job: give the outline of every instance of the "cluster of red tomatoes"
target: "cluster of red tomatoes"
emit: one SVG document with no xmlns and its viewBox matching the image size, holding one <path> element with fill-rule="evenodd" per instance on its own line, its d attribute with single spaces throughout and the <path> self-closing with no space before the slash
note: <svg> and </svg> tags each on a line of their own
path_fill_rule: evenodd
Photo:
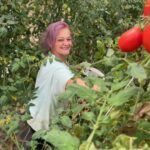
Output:
<svg viewBox="0 0 150 150">
<path fill-rule="evenodd" d="M 119 47 L 122 52 L 131 52 L 135 51 L 143 45 L 143 47 L 144 47 L 146 51 L 150 53 L 150 23 L 147 23 L 143 30 L 138 26 L 136 26 L 123 33 L 120 37 L 118 41 L 118 43 Z M 149 18 L 150 16 L 150 0 L 147 0 L 144 7 L 144 13 L 143 11 L 144 18 Z"/>
</svg>

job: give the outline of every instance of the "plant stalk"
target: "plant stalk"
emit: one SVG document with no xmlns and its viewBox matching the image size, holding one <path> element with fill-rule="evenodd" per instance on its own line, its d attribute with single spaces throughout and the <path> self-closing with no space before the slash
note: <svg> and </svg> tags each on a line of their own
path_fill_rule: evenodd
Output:
<svg viewBox="0 0 150 150">
<path fill-rule="evenodd" d="M 102 114 L 104 110 L 104 108 L 106 104 L 106 98 L 103 104 L 102 109 L 100 111 L 95 124 L 94 125 L 93 130 L 87 140 L 87 144 L 85 150 L 89 150 L 90 147 L 94 136 L 96 131 L 97 130 L 99 126 L 99 122 Z"/>
</svg>

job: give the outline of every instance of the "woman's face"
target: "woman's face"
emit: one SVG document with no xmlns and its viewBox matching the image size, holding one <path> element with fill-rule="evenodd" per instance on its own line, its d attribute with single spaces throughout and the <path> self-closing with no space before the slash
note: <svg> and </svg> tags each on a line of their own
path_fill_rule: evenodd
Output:
<svg viewBox="0 0 150 150">
<path fill-rule="evenodd" d="M 62 60 L 64 61 L 66 57 L 67 56 L 69 55 L 72 45 L 72 39 L 70 31 L 68 28 L 63 28 L 65 29 L 61 29 L 58 33 L 56 37 L 56 40 L 53 47 L 52 52 L 52 53 Z"/>
</svg>

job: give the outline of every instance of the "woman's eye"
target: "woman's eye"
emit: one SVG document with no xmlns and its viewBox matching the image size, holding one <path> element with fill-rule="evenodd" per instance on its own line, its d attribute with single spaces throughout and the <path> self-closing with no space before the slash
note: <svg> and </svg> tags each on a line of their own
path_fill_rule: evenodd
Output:
<svg viewBox="0 0 150 150">
<path fill-rule="evenodd" d="M 67 40 L 67 41 L 71 41 L 73 39 L 70 38 L 68 39 Z"/>
<path fill-rule="evenodd" d="M 58 39 L 59 42 L 62 42 L 64 40 L 62 39 Z"/>
<path fill-rule="evenodd" d="M 67 41 L 72 41 L 72 39 L 70 38 L 66 39 L 57 39 L 58 42 L 62 42 L 66 40 Z"/>
</svg>

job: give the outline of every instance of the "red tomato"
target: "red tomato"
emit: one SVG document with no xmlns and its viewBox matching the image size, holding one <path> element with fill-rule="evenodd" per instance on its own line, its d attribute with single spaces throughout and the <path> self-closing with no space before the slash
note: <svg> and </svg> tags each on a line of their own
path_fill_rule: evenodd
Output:
<svg viewBox="0 0 150 150">
<path fill-rule="evenodd" d="M 139 27 L 135 26 L 137 27 L 134 27 L 123 33 L 120 37 L 118 41 L 119 48 L 120 48 L 122 52 L 132 52 L 137 50 L 142 44 L 142 31 Z"/>
<path fill-rule="evenodd" d="M 150 5 L 150 0 L 147 0 L 145 3 L 145 5 Z"/>
<path fill-rule="evenodd" d="M 150 6 L 148 5 L 147 4 L 144 8 L 144 17 L 149 16 L 150 16 Z"/>
<path fill-rule="evenodd" d="M 143 35 L 143 45 L 144 47 L 147 51 L 148 52 L 150 53 L 150 23 L 144 28 Z"/>
<path fill-rule="evenodd" d="M 144 17 L 149 16 L 150 16 L 150 0 L 147 0 L 144 7 L 144 14 L 143 12 Z"/>
</svg>

